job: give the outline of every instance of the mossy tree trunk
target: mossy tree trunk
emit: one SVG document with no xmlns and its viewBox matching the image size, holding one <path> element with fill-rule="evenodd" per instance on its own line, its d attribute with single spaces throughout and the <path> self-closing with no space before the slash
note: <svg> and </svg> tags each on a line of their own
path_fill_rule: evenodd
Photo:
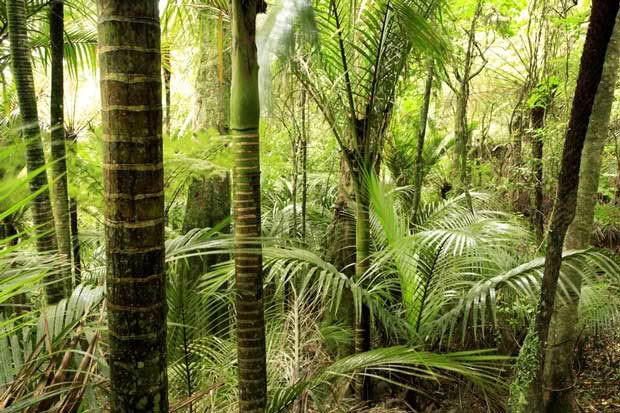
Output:
<svg viewBox="0 0 620 413">
<path fill-rule="evenodd" d="M 113 412 L 168 412 L 168 392 L 166 342 L 166 315 L 167 309 L 165 289 L 164 200 L 162 133 L 161 40 L 158 0 L 131 2 L 123 0 L 98 0 L 98 36 L 103 128 L 106 256 L 106 270 L 111 406 Z"/>
<path fill-rule="evenodd" d="M 601 157 L 608 134 L 610 117 L 618 75 L 620 51 L 620 20 L 617 15 L 614 31 L 607 50 L 605 65 L 594 103 L 582 154 L 575 217 L 567 232 L 565 243 L 566 249 L 581 249 L 590 247 L 594 218 L 594 211 L 596 203 L 601 166 Z M 569 299 L 564 302 L 556 302 L 549 333 L 548 348 L 545 359 L 545 383 L 547 412 L 580 412 L 574 395 L 573 355 L 577 338 L 578 310 L 582 278 L 578 272 L 569 270 L 567 273 L 573 288 L 569 288 Z"/>
<path fill-rule="evenodd" d="M 234 165 L 233 170 L 233 201 L 235 249 L 237 332 L 237 346 L 239 389 L 239 412 L 246 413 L 264 412 L 267 399 L 266 357 L 263 291 L 262 254 L 259 247 L 256 243 L 261 234 L 259 132 L 260 112 L 258 85 L 258 68 L 256 44 L 256 22 L 257 0 L 232 0 L 232 67 L 230 123 L 233 146 Z M 243 251 L 248 247 L 254 248 L 253 252 Z"/>
<path fill-rule="evenodd" d="M 26 146 L 27 169 L 30 174 L 45 167 L 45 158 L 41 138 L 32 67 L 26 28 L 26 8 L 24 0 L 7 0 L 7 10 L 11 60 L 18 98 L 22 124 L 22 133 Z M 54 219 L 49 195 L 47 173 L 44 169 L 29 181 L 30 192 L 37 194 L 31 205 L 33 222 L 35 226 L 37 251 L 44 253 L 54 253 L 58 251 L 54 226 Z M 63 283 L 56 279 L 47 279 L 45 288 L 47 304 L 54 304 L 61 300 L 65 294 Z"/>
<path fill-rule="evenodd" d="M 63 71 L 64 49 L 64 0 L 55 0 L 50 3 L 49 10 L 50 39 L 51 43 L 51 96 L 50 100 L 51 134 L 51 171 L 53 182 L 53 202 L 55 214 L 56 232 L 59 253 L 63 255 L 67 263 L 67 267 L 70 271 L 71 251 L 71 239 L 67 174 L 64 120 L 64 75 Z M 64 285 L 71 287 L 69 270 L 66 275 L 67 281 Z"/>
<path fill-rule="evenodd" d="M 534 362 L 532 377 L 526 384 L 525 394 L 516 410 L 537 413 L 545 412 L 547 407 L 544 398 L 544 388 L 543 371 L 548 340 L 549 326 L 553 312 L 562 257 L 563 246 L 567 230 L 575 215 L 582 151 L 597 90 L 601 78 L 608 43 L 611 37 L 619 5 L 618 1 L 593 0 L 589 26 L 583 51 L 571 113 L 566 134 L 556 197 L 556 204 L 549 231 L 543 278 L 534 327 L 527 335 L 534 344 L 530 350 L 530 354 L 519 355 L 533 358 Z"/>
</svg>

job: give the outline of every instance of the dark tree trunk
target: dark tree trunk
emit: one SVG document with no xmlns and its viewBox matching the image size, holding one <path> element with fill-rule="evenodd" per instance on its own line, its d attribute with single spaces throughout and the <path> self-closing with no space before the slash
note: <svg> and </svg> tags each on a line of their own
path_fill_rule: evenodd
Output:
<svg viewBox="0 0 620 413">
<path fill-rule="evenodd" d="M 545 115 L 545 108 L 537 106 L 531 109 L 532 149 L 532 156 L 534 161 L 535 197 L 535 203 L 532 217 L 535 228 L 538 243 L 543 242 L 544 232 L 544 219 L 545 215 L 543 210 L 544 196 L 544 182 L 543 159 L 543 134 Z"/>
<path fill-rule="evenodd" d="M 430 58 L 427 67 L 427 77 L 425 85 L 422 108 L 420 110 L 420 114 L 418 136 L 416 155 L 414 192 L 413 205 L 413 221 L 415 223 L 421 198 L 421 193 L 423 185 L 423 173 L 424 167 L 423 154 L 428 118 L 433 80 L 433 60 Z"/>
<path fill-rule="evenodd" d="M 55 0 L 50 3 L 49 17 L 51 50 L 51 96 L 50 100 L 51 134 L 51 171 L 53 182 L 53 202 L 55 213 L 56 233 L 59 253 L 63 255 L 67 263 L 65 275 L 67 291 L 71 291 L 71 276 L 70 272 L 71 250 L 71 240 L 66 156 L 64 121 L 64 76 L 63 71 L 64 49 L 64 0 Z"/>
<path fill-rule="evenodd" d="M 106 274 L 111 404 L 112 412 L 168 412 L 168 391 L 166 337 L 165 245 L 164 240 L 164 181 L 162 140 L 161 47 L 158 1 L 98 0 L 98 29 L 103 129 L 106 255 Z"/>
<path fill-rule="evenodd" d="M 544 385 L 543 374 L 544 360 L 547 344 L 550 320 L 553 312 L 562 257 L 563 244 L 568 227 L 574 219 L 577 200 L 577 194 L 582 151 L 597 90 L 602 74 L 608 44 L 611 37 L 619 7 L 619 1 L 593 0 L 589 26 L 581 60 L 579 73 L 569 122 L 566 135 L 557 190 L 555 208 L 549 231 L 544 273 L 535 321 L 535 330 L 527 334 L 535 334 L 538 339 L 534 341 L 529 357 L 535 357 L 537 366 L 534 367 L 533 378 L 528 384 L 528 393 L 523 411 L 538 413 L 547 411 L 552 412 L 552 405 L 546 405 L 543 395 Z"/>
<path fill-rule="evenodd" d="M 81 259 L 80 252 L 79 231 L 77 202 L 74 198 L 70 198 L 70 209 L 71 231 L 71 238 L 73 258 L 73 267 L 75 283 L 77 284 L 81 283 Z"/>
</svg>

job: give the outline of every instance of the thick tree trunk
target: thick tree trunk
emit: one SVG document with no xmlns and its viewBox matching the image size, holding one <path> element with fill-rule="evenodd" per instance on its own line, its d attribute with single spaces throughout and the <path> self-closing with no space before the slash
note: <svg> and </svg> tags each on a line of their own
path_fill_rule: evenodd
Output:
<svg viewBox="0 0 620 413">
<path fill-rule="evenodd" d="M 430 103 L 433 80 L 433 60 L 429 59 L 427 66 L 427 76 L 426 80 L 422 106 L 420 112 L 417 147 L 416 150 L 415 177 L 414 188 L 413 209 L 414 223 L 418 212 L 423 184 L 423 172 L 424 168 L 423 153 Z"/>
<path fill-rule="evenodd" d="M 37 251 L 44 253 L 55 253 L 57 249 L 56 237 L 54 229 L 54 219 L 49 195 L 47 173 L 44 169 L 45 159 L 41 141 L 38 114 L 32 69 L 26 27 L 26 9 L 24 0 L 7 0 L 7 9 L 11 59 L 22 121 L 22 132 L 26 147 L 26 157 L 28 173 L 40 172 L 29 181 L 30 192 L 38 193 L 32 203 L 32 216 L 37 236 Z M 53 276 L 46 280 L 46 299 L 48 304 L 55 304 L 65 296 L 64 285 Z"/>
<path fill-rule="evenodd" d="M 567 232 L 565 243 L 566 249 L 582 249 L 590 246 L 601 166 L 601 157 L 608 134 L 608 130 L 619 66 L 620 48 L 620 20 L 617 15 L 614 31 L 607 50 L 605 65 L 594 103 L 582 154 L 575 217 Z M 545 359 L 545 383 L 547 412 L 579 412 L 574 396 L 573 356 L 577 337 L 578 309 L 582 279 L 579 273 L 574 270 L 567 273 L 574 289 L 569 289 L 569 299 L 564 302 L 556 302 L 549 333 L 548 348 Z"/>
<path fill-rule="evenodd" d="M 593 0 L 590 21 L 580 65 L 580 69 L 564 146 L 556 198 L 556 204 L 549 231 L 544 273 L 534 327 L 528 334 L 531 344 L 529 348 L 530 354 L 523 354 L 524 345 L 520 356 L 534 361 L 529 375 L 534 377 L 526 383 L 527 393 L 516 410 L 527 412 L 541 413 L 545 411 L 543 372 L 548 339 L 549 325 L 554 307 L 562 256 L 563 244 L 567 230 L 575 215 L 582 151 L 596 93 L 601 78 L 608 43 L 611 37 L 619 5 L 618 1 Z"/>
<path fill-rule="evenodd" d="M 50 105 L 51 129 L 51 158 L 52 164 L 51 171 L 53 182 L 53 204 L 55 212 L 56 233 L 59 253 L 63 255 L 67 263 L 66 284 L 67 291 L 71 290 L 70 264 L 71 258 L 71 240 L 66 156 L 64 121 L 64 78 L 63 71 L 64 49 L 64 0 L 55 0 L 50 3 L 49 17 L 51 49 L 51 101 Z"/>
<path fill-rule="evenodd" d="M 236 301 L 237 315 L 237 345 L 239 390 L 239 413 L 264 413 L 267 397 L 266 358 L 263 289 L 262 254 L 256 242 L 261 233 L 259 132 L 260 112 L 258 88 L 258 72 L 257 53 L 255 40 L 257 4 L 256 0 L 232 0 L 232 69 L 230 123 L 233 142 L 234 167 L 233 172 L 233 201 L 235 249 L 235 264 L 237 297 Z M 254 252 L 246 252 L 241 249 L 252 247 Z"/>
<path fill-rule="evenodd" d="M 164 182 L 162 142 L 162 120 L 161 47 L 158 0 L 131 2 L 123 0 L 98 0 L 99 61 L 101 70 L 101 90 L 103 127 L 106 254 L 106 272 L 111 404 L 113 412 L 168 412 L 168 393 L 166 339 L 165 245 L 164 240 Z"/>
<path fill-rule="evenodd" d="M 532 149 L 532 155 L 534 162 L 534 176 L 535 200 L 534 209 L 532 214 L 532 218 L 536 233 L 538 243 L 543 242 L 544 232 L 544 213 L 543 209 L 544 197 L 543 144 L 543 134 L 545 115 L 545 108 L 537 106 L 531 109 Z"/>
</svg>

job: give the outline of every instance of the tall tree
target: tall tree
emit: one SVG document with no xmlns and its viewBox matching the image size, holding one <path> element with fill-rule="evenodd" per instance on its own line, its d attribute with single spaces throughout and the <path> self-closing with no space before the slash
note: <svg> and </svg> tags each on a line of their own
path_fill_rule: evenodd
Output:
<svg viewBox="0 0 620 413">
<path fill-rule="evenodd" d="M 164 220 L 164 193 L 162 151 L 162 113 L 161 46 L 158 0 L 131 2 L 120 0 L 97 0 L 101 96 L 104 140 L 104 171 L 107 303 L 110 358 L 111 405 L 114 412 L 168 412 L 168 391 L 166 345 L 166 318 Z"/>
<path fill-rule="evenodd" d="M 258 86 L 258 67 L 256 43 L 256 28 L 257 0 L 232 0 L 232 67 L 230 121 L 230 131 L 232 136 L 234 164 L 233 171 L 233 201 L 235 252 L 237 331 L 237 345 L 239 388 L 239 412 L 247 413 L 264 412 L 267 398 L 266 359 L 263 292 L 262 254 L 259 247 L 256 243 L 261 234 L 259 133 L 260 109 Z M 253 252 L 243 251 L 249 247 L 254 248 Z"/>
<path fill-rule="evenodd" d="M 619 6 L 618 1 L 593 0 L 589 26 L 581 59 L 580 68 L 570 117 L 565 139 L 554 212 L 549 231 L 544 271 L 534 328 L 529 330 L 526 344 L 522 347 L 520 356 L 521 362 L 526 358 L 536 360 L 531 367 L 530 377 L 525 384 L 528 392 L 522 396 L 516 411 L 540 413 L 547 411 L 552 412 L 553 405 L 546 406 L 543 395 L 544 391 L 543 370 L 548 342 L 549 325 L 554 307 L 562 256 L 563 245 L 568 227 L 574 219 L 577 200 L 577 192 L 582 152 L 595 97 L 602 73 L 607 47 L 610 40 Z"/>
<path fill-rule="evenodd" d="M 413 209 L 414 221 L 417 214 L 421 198 L 421 192 L 423 184 L 423 171 L 424 167 L 423 154 L 427 126 L 434 73 L 434 63 L 432 58 L 429 58 L 427 66 L 427 77 L 426 79 L 422 106 L 420 110 L 416 153 L 415 168 L 414 196 L 412 204 Z"/>
<path fill-rule="evenodd" d="M 620 63 L 620 13 L 616 18 L 615 26 L 608 48 L 602 76 L 597 92 L 584 145 L 580 169 L 575 218 L 568 229 L 564 246 L 568 249 L 581 249 L 590 247 L 601 167 L 601 158 L 608 135 L 610 118 Z M 549 344 L 545 360 L 545 387 L 547 394 L 545 398 L 549 411 L 560 412 L 576 412 L 581 411 L 575 402 L 574 395 L 573 359 L 575 342 L 577 340 L 578 310 L 582 280 L 579 271 L 567 271 L 572 288 L 568 289 L 569 299 L 561 302 L 556 302 L 549 333 Z"/>
<path fill-rule="evenodd" d="M 51 99 L 50 103 L 51 131 L 51 157 L 52 163 L 51 172 L 53 180 L 53 202 L 55 213 L 56 233 L 59 251 L 65 258 L 67 263 L 71 263 L 71 234 L 68 191 L 68 183 L 66 161 L 65 135 L 64 124 L 64 80 L 63 71 L 64 49 L 64 0 L 55 0 L 50 3 L 49 10 L 49 18 L 51 49 Z M 70 274 L 66 274 L 68 282 L 64 283 L 70 286 Z M 70 264 L 66 268 L 71 269 Z"/>
<path fill-rule="evenodd" d="M 24 0 L 7 0 L 7 10 L 12 68 L 16 86 L 22 123 L 22 132 L 26 147 L 26 153 L 27 169 L 29 173 L 40 172 L 29 181 L 30 191 L 37 194 L 32 204 L 32 215 L 37 237 L 37 250 L 41 252 L 54 253 L 58 250 L 54 228 L 54 219 L 49 195 L 47 173 L 44 169 L 45 159 L 41 140 L 38 113 L 26 26 L 26 8 Z M 51 279 L 46 282 L 46 299 L 48 304 L 54 304 L 64 297 L 64 285 L 57 280 Z"/>
</svg>

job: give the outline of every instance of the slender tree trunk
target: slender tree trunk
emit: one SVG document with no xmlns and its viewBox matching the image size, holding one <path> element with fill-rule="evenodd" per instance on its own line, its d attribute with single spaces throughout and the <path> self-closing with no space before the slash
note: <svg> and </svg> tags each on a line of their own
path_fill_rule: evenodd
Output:
<svg viewBox="0 0 620 413">
<path fill-rule="evenodd" d="M 70 266 L 71 256 L 71 240 L 67 173 L 64 122 L 64 78 L 63 71 L 64 49 L 64 0 L 55 0 L 50 3 L 49 17 L 51 48 L 51 101 L 50 105 L 51 125 L 51 158 L 52 164 L 51 171 L 53 182 L 53 197 L 55 214 L 56 232 L 59 253 L 63 255 L 67 262 L 66 286 L 69 292 L 71 288 Z"/>
<path fill-rule="evenodd" d="M 235 261 L 237 296 L 236 304 L 237 312 L 237 345 L 239 388 L 239 413 L 264 412 L 267 398 L 266 359 L 262 269 L 262 254 L 256 242 L 261 233 L 259 133 L 260 112 L 258 88 L 258 72 L 257 53 L 255 40 L 257 4 L 257 0 L 232 0 L 232 74 L 230 120 L 233 145 L 234 166 L 233 171 L 233 200 L 235 236 Z M 246 252 L 241 249 L 251 247 L 255 252 Z"/>
<path fill-rule="evenodd" d="M 171 70 L 168 68 L 164 68 L 163 73 L 165 93 L 165 104 L 166 102 L 165 108 L 166 112 L 165 113 L 165 127 L 166 133 L 170 134 L 171 116 Z M 168 65 L 172 64 L 169 57 L 168 61 Z"/>
<path fill-rule="evenodd" d="M 98 0 L 99 61 L 101 70 L 101 90 L 103 127 L 106 254 L 106 272 L 111 404 L 112 412 L 168 412 L 168 392 L 166 338 L 165 246 L 164 241 L 164 180 L 162 142 L 162 124 L 161 45 L 158 0 L 131 2 L 123 0 Z"/>
<path fill-rule="evenodd" d="M 619 206 L 620 208 L 620 135 L 619 133 L 616 137 L 616 198 L 614 202 L 618 208 Z"/>
<path fill-rule="evenodd" d="M 37 251 L 44 253 L 53 253 L 57 252 L 56 236 L 54 230 L 54 221 L 48 188 L 47 173 L 44 168 L 45 160 L 40 134 L 40 130 L 32 69 L 26 29 L 26 9 L 24 0 L 7 0 L 7 9 L 11 59 L 22 121 L 22 132 L 26 147 L 26 153 L 27 169 L 29 173 L 41 171 L 29 181 L 30 192 L 38 193 L 32 203 L 32 215 L 37 237 Z M 46 281 L 46 299 L 48 304 L 54 304 L 64 297 L 64 284 L 51 275 Z"/>
<path fill-rule="evenodd" d="M 540 243 L 543 241 L 544 233 L 544 213 L 543 209 L 544 195 L 543 147 L 543 134 L 545 115 L 545 108 L 537 106 L 531 109 L 532 148 L 532 156 L 535 163 L 534 167 L 535 205 L 532 217 L 536 232 L 537 242 Z"/>
<path fill-rule="evenodd" d="M 468 35 L 468 44 L 465 56 L 462 75 L 458 76 L 458 85 L 455 120 L 456 155 L 454 162 L 454 170 L 458 172 L 460 190 L 467 192 L 469 187 L 469 180 L 467 166 L 467 159 L 470 136 L 470 132 L 467 117 L 467 108 L 469 100 L 470 90 L 470 82 L 476 74 L 472 74 L 475 44 L 475 36 L 478 19 L 481 17 L 483 0 L 478 0 L 475 13 L 474 13 Z"/>
<path fill-rule="evenodd" d="M 302 108 L 302 139 L 301 148 L 302 152 L 301 156 L 302 166 L 302 197 L 301 214 L 302 226 L 301 230 L 302 234 L 302 241 L 306 241 L 306 231 L 307 209 L 307 148 L 308 144 L 307 117 L 306 107 L 307 105 L 307 97 L 305 87 L 302 92 L 301 104 Z"/>
<path fill-rule="evenodd" d="M 414 191 L 413 206 L 413 210 L 414 222 L 415 222 L 421 198 L 421 193 L 423 185 L 423 171 L 424 167 L 423 154 L 428 117 L 433 81 L 433 60 L 429 59 L 427 66 L 427 77 L 425 87 L 422 107 L 420 110 L 418 137 L 416 154 Z"/>
<path fill-rule="evenodd" d="M 607 137 L 619 66 L 620 48 L 620 14 L 617 18 L 613 34 L 608 46 L 605 65 L 594 103 L 581 159 L 575 218 L 568 229 L 564 246 L 569 249 L 582 249 L 590 246 L 601 167 L 601 157 Z M 569 288 L 569 299 L 564 302 L 556 302 L 551 322 L 548 341 L 548 348 L 545 359 L 545 397 L 547 412 L 579 412 L 574 393 L 573 356 L 577 337 L 578 309 L 582 279 L 578 272 L 569 270 L 567 274 L 574 289 Z"/>
<path fill-rule="evenodd" d="M 524 398 L 525 403 L 521 404 L 517 410 L 536 413 L 545 412 L 543 371 L 548 340 L 549 326 L 553 312 L 562 257 L 563 245 L 567 230 L 575 215 L 582 152 L 595 97 L 602 73 L 608 43 L 611 37 L 619 5 L 618 1 L 593 0 L 589 26 L 580 65 L 580 69 L 569 122 L 566 134 L 556 197 L 556 205 L 550 226 L 544 270 L 539 301 L 535 319 L 535 328 L 528 333 L 531 344 L 528 350 L 531 354 L 524 354 L 522 349 L 521 360 L 525 357 L 536 360 L 529 374 L 534 376 L 527 384 L 528 391 Z"/>
<path fill-rule="evenodd" d="M 217 50 L 218 56 L 217 60 L 218 94 L 218 103 L 219 107 L 217 119 L 217 129 L 221 136 L 228 136 L 230 133 L 230 118 L 231 80 L 231 54 L 229 50 L 231 46 L 230 31 L 229 25 L 225 24 L 223 15 L 221 13 L 218 18 L 217 31 Z"/>
<path fill-rule="evenodd" d="M 363 178 L 359 169 L 354 170 L 356 205 L 356 214 L 355 218 L 356 228 L 356 246 L 355 277 L 358 281 L 362 279 L 368 270 L 370 263 L 370 203 L 368 191 L 366 183 Z M 356 315 L 354 338 L 355 353 L 359 354 L 370 350 L 371 346 L 371 336 L 370 313 L 368 306 L 362 303 L 361 309 L 361 313 Z M 355 390 L 359 399 L 363 401 L 368 401 L 372 399 L 370 378 L 364 375 L 357 375 L 354 384 Z"/>
<path fill-rule="evenodd" d="M 81 262 L 80 249 L 79 234 L 78 215 L 77 202 L 74 198 L 70 198 L 70 210 L 71 232 L 71 236 L 73 259 L 73 267 L 74 277 L 76 285 L 81 283 Z"/>
</svg>

